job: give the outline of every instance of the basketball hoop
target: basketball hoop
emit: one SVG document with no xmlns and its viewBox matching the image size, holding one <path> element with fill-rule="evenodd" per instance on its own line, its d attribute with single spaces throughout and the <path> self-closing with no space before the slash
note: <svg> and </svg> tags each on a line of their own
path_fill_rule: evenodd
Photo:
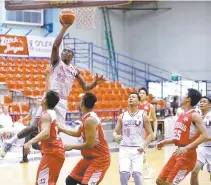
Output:
<svg viewBox="0 0 211 185">
<path fill-rule="evenodd" d="M 89 28 L 94 29 L 95 27 L 95 19 L 94 21 L 95 17 L 95 13 L 96 7 L 85 7 L 81 8 L 75 8 L 76 18 L 76 28 L 81 29 L 85 29 Z"/>
<path fill-rule="evenodd" d="M 5 6 L 6 10 L 34 10 L 39 9 L 60 8 L 68 8 L 75 9 L 76 19 L 76 28 L 82 29 L 87 28 L 95 28 L 94 22 L 95 17 L 95 13 L 96 7 L 113 6 L 119 6 L 129 4 L 133 1 L 131 0 L 68 0 L 64 1 L 54 0 L 5 0 Z"/>
</svg>

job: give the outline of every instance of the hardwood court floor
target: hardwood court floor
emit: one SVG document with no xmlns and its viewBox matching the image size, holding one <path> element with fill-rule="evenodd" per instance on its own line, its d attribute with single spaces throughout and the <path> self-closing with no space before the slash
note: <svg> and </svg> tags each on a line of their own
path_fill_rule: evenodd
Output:
<svg viewBox="0 0 211 185">
<path fill-rule="evenodd" d="M 34 182 L 39 161 L 32 161 L 27 164 L 21 164 L 17 163 L 0 165 L 0 185 L 34 185 Z M 155 185 L 155 180 L 160 171 L 164 165 L 165 162 L 169 157 L 174 149 L 173 147 L 167 147 L 161 151 L 154 149 L 148 149 L 147 154 L 147 159 L 150 164 L 154 170 L 153 175 L 152 173 L 152 178 L 148 180 L 144 180 L 144 185 Z M 112 160 L 111 165 L 104 179 L 101 183 L 101 185 L 120 185 L 119 179 L 118 168 L 118 153 L 112 153 Z M 65 179 L 66 177 L 80 158 L 80 155 L 75 157 L 71 157 L 67 158 L 64 165 L 59 178 L 57 185 L 65 185 Z M 209 174 L 205 171 L 200 171 L 200 181 L 201 185 L 206 185 L 211 184 L 209 181 Z M 181 185 L 190 185 L 189 180 L 190 176 L 189 175 Z M 129 182 L 129 185 L 133 185 L 134 183 L 132 177 Z"/>
</svg>

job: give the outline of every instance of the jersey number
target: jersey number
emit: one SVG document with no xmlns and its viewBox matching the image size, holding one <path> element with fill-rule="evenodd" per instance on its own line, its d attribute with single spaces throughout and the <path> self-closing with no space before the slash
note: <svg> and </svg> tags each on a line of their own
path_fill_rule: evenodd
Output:
<svg viewBox="0 0 211 185">
<path fill-rule="evenodd" d="M 179 140 L 180 140 L 181 136 L 181 132 L 183 131 L 180 130 L 175 130 L 174 133 L 174 139 Z"/>
<path fill-rule="evenodd" d="M 124 130 L 124 134 L 128 137 L 130 137 L 130 130 L 131 129 L 127 128 L 125 129 Z"/>
</svg>

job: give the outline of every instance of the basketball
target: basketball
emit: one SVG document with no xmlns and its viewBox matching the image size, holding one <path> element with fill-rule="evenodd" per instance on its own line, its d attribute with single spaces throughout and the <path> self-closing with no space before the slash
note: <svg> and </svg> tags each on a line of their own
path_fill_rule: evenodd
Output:
<svg viewBox="0 0 211 185">
<path fill-rule="evenodd" d="M 75 19 L 75 13 L 70 9 L 63 9 L 60 14 L 60 15 L 59 19 L 60 17 L 60 22 L 64 23 L 65 24 L 73 24 L 73 23 Z"/>
</svg>

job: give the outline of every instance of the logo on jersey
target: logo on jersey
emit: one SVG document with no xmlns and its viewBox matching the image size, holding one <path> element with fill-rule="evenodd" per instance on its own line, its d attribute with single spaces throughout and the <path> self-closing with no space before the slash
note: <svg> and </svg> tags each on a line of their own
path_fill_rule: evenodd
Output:
<svg viewBox="0 0 211 185">
<path fill-rule="evenodd" d="M 184 133 L 187 129 L 187 126 L 181 122 L 176 122 L 175 127 L 176 130 L 178 128 L 184 131 Z"/>
<path fill-rule="evenodd" d="M 183 121 L 184 119 L 184 122 L 186 122 L 190 119 L 188 117 L 184 117 Z"/>
<path fill-rule="evenodd" d="M 144 106 L 144 109 L 147 110 L 149 109 L 148 106 Z"/>
<path fill-rule="evenodd" d="M 136 120 L 135 124 L 136 126 L 140 126 L 142 122 L 143 121 L 138 121 Z"/>
<path fill-rule="evenodd" d="M 138 126 L 141 124 L 141 121 L 135 120 L 127 120 L 125 121 L 124 121 L 123 125 L 126 127 L 135 126 L 133 125 Z"/>
<path fill-rule="evenodd" d="M 40 179 L 40 184 L 46 184 L 46 180 L 47 179 L 44 178 Z"/>
</svg>

